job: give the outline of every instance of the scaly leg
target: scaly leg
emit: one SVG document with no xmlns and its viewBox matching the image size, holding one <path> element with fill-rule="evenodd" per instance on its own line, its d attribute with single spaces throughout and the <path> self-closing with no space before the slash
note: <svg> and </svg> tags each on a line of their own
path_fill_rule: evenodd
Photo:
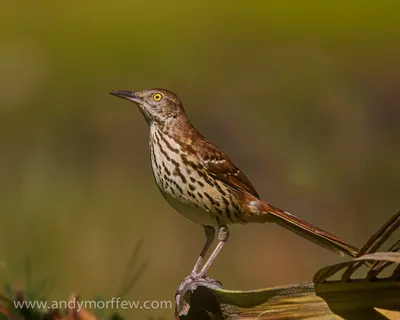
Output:
<svg viewBox="0 0 400 320">
<path fill-rule="evenodd" d="M 196 276 L 201 265 L 207 252 L 215 237 L 215 232 L 216 234 L 214 227 L 208 226 L 203 226 L 205 232 L 206 240 L 205 244 L 202 250 L 194 267 L 191 273 L 191 276 Z"/>
<path fill-rule="evenodd" d="M 206 238 L 206 242 L 192 271 L 190 275 L 183 280 L 177 291 L 176 295 L 179 300 L 180 294 L 185 287 L 186 286 L 191 283 L 195 280 L 200 278 L 200 274 L 198 271 L 202 263 L 207 252 L 215 237 L 215 228 L 210 226 L 203 226 L 205 232 Z M 215 280 L 209 279 L 210 282 L 216 282 Z"/>
<path fill-rule="evenodd" d="M 217 246 L 207 261 L 204 265 L 197 277 L 200 278 L 204 278 L 207 272 L 214 260 L 217 256 L 228 239 L 230 234 L 229 231 L 228 227 L 225 225 L 223 225 L 219 227 L 218 234 L 218 239 L 219 241 Z"/>
</svg>

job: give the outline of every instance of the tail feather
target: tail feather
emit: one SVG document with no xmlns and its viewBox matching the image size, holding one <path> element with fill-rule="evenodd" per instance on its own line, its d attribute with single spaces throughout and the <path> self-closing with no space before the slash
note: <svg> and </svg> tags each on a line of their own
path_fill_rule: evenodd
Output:
<svg viewBox="0 0 400 320">
<path fill-rule="evenodd" d="M 300 218 L 285 211 L 265 203 L 263 203 L 261 207 L 263 214 L 265 218 L 263 222 L 274 222 L 289 230 L 314 243 L 329 250 L 340 254 L 343 256 L 344 254 L 355 257 L 359 249 L 347 243 L 333 235 L 305 221 Z"/>
</svg>

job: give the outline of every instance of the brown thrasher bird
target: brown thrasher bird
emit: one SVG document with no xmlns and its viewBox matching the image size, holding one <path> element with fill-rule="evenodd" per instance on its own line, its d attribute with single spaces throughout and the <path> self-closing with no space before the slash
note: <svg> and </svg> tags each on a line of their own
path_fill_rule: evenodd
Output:
<svg viewBox="0 0 400 320">
<path fill-rule="evenodd" d="M 168 90 L 160 89 L 151 89 L 136 92 L 113 90 L 111 94 L 131 101 L 138 105 L 150 128 L 150 152 L 152 169 L 156 183 L 161 193 L 168 203 L 184 216 L 198 224 L 202 225 L 205 231 L 206 241 L 204 246 L 189 278 L 194 279 L 204 278 L 207 271 L 229 237 L 228 224 L 237 223 L 245 224 L 252 222 L 271 222 L 276 223 L 323 247 L 336 252 L 354 257 L 357 253 L 358 249 L 323 230 L 312 225 L 300 218 L 260 200 L 259 195 L 248 178 L 244 174 L 220 149 L 200 134 L 191 123 L 185 112 L 181 101 L 178 96 Z M 200 271 L 199 270 L 207 251 L 215 237 L 215 228 L 218 228 L 218 243 L 215 249 Z"/>
</svg>

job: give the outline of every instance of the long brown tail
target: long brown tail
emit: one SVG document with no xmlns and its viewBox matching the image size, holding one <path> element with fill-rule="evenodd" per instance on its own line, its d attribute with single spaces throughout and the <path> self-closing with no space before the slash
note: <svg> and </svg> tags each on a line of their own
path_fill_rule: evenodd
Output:
<svg viewBox="0 0 400 320">
<path fill-rule="evenodd" d="M 356 256 L 359 249 L 346 243 L 335 236 L 307 222 L 298 217 L 278 208 L 276 208 L 264 202 L 260 201 L 259 209 L 261 210 L 262 214 L 258 217 L 257 221 L 262 222 L 274 222 L 310 241 L 311 241 L 324 248 L 342 255 L 346 254 L 352 257 Z"/>
</svg>

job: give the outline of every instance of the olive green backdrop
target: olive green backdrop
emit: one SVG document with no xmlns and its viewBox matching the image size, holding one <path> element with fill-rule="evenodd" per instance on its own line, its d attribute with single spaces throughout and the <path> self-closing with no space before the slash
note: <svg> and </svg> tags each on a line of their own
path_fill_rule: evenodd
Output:
<svg viewBox="0 0 400 320">
<path fill-rule="evenodd" d="M 54 277 L 57 283 L 49 298 L 64 299 L 72 292 L 79 292 L 86 300 L 98 294 L 108 299 L 114 296 L 137 239 L 144 238 L 140 261 L 150 261 L 149 267 L 127 298 L 133 300 L 172 300 L 179 281 L 190 272 L 204 241 L 203 229 L 179 215 L 164 201 L 153 182 L 148 153 L 148 127 L 135 105 L 108 95 L 112 89 L 138 90 L 151 87 L 168 88 L 180 96 L 192 121 L 202 133 L 220 146 L 253 181 L 263 199 L 288 210 L 358 246 L 400 206 L 400 21 L 400 4 L 394 1 L 249 1 L 240 3 L 204 1 L 3 1 L 0 17 L 0 276 L 2 281 L 25 284 L 24 258 L 31 258 L 33 282 Z M 232 226 L 230 240 L 208 274 L 222 281 L 227 288 L 250 289 L 310 280 L 316 269 L 342 259 L 274 225 Z M 171 311 L 139 311 L 130 312 L 142 316 L 171 316 Z"/>
</svg>

